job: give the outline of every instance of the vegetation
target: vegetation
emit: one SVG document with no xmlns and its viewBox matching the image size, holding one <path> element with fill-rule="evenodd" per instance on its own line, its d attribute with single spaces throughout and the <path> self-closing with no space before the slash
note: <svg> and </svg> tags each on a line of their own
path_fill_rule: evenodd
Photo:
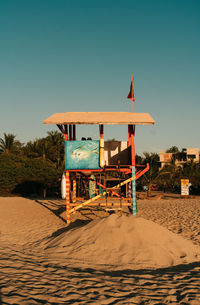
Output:
<svg viewBox="0 0 200 305">
<path fill-rule="evenodd" d="M 8 154 L 9 153 L 17 153 L 21 148 L 23 144 L 16 140 L 15 139 L 16 136 L 12 134 L 8 134 L 4 133 L 4 137 L 2 138 L 0 138 L 0 153 L 4 152 L 4 153 Z"/>
<path fill-rule="evenodd" d="M 0 195 L 12 194 L 33 195 L 59 195 L 60 182 L 64 166 L 64 144 L 63 135 L 57 131 L 49 131 L 46 137 L 36 139 L 25 144 L 17 140 L 15 134 L 8 134 L 4 133 L 2 138 L 0 138 Z M 150 168 L 148 172 L 137 181 L 137 189 L 147 187 L 148 196 L 151 196 L 152 189 L 156 187 L 157 189 L 174 192 L 180 191 L 180 181 L 183 177 L 189 179 L 192 185 L 191 190 L 195 193 L 200 193 L 200 164 L 193 161 L 185 163 L 181 166 L 177 165 L 175 158 L 171 158 L 171 162 L 160 169 L 159 155 L 155 153 L 144 152 L 142 156 L 136 154 L 136 164 L 144 164 L 149 163 Z M 175 145 L 165 151 L 167 152 L 176 153 L 180 151 Z"/>
<path fill-rule="evenodd" d="M 179 151 L 178 147 L 177 146 L 173 146 L 171 147 L 165 151 L 167 152 L 165 153 L 178 153 Z"/>
<path fill-rule="evenodd" d="M 148 172 L 143 176 L 142 176 L 138 182 L 138 185 L 140 188 L 146 186 L 147 188 L 147 196 L 151 196 L 152 189 L 156 186 L 156 188 L 163 191 L 176 192 L 180 192 L 181 183 L 181 179 L 188 179 L 192 185 L 190 189 L 190 193 L 196 194 L 200 194 L 200 163 L 197 163 L 192 160 L 183 164 L 182 166 L 176 163 L 175 157 L 172 157 L 171 162 L 165 165 L 162 169 L 160 168 L 159 155 L 154 153 L 143 152 L 144 157 L 136 155 L 136 164 L 144 164 L 149 163 L 150 168 Z M 178 149 L 176 146 L 172 146 L 172 147 L 166 150 L 166 152 L 176 153 L 180 151 Z"/>
<path fill-rule="evenodd" d="M 12 134 L 8 134 L 4 133 L 4 137 L 0 139 L 0 195 L 4 195 L 12 193 L 17 193 L 25 195 L 42 195 L 46 198 L 46 193 L 53 193 L 54 195 L 59 193 L 60 178 L 64 169 L 64 143 L 62 134 L 56 131 L 47 132 L 47 137 L 30 141 L 25 145 L 16 140 L 16 136 Z"/>
</svg>

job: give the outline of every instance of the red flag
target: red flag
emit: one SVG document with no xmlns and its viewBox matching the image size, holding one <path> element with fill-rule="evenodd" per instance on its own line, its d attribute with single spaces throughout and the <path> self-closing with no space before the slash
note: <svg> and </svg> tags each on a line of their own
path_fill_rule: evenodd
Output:
<svg viewBox="0 0 200 305">
<path fill-rule="evenodd" d="M 127 97 L 129 99 L 132 101 L 135 101 L 134 93 L 133 84 L 133 77 L 132 75 L 132 80 L 130 88 L 130 91 Z"/>
</svg>

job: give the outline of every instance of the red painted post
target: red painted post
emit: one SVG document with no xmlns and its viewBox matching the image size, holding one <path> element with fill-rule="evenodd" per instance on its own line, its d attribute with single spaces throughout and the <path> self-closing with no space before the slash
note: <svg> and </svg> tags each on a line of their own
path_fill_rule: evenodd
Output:
<svg viewBox="0 0 200 305">
<path fill-rule="evenodd" d="M 67 222 L 69 225 L 70 221 L 70 212 L 69 214 L 70 206 L 70 176 L 69 171 L 66 170 L 65 172 L 66 178 L 66 212 Z M 64 125 L 64 140 L 67 141 L 69 140 L 68 129 L 68 125 Z"/>
<path fill-rule="evenodd" d="M 68 125 L 64 125 L 64 140 L 67 141 L 68 141 Z"/>
<path fill-rule="evenodd" d="M 67 220 L 67 224 L 70 224 L 70 212 L 69 214 L 70 208 L 70 176 L 69 171 L 66 170 L 66 212 Z"/>
<path fill-rule="evenodd" d="M 76 175 L 74 175 L 72 182 L 73 180 L 73 195 L 72 202 L 75 203 L 76 201 Z"/>
<path fill-rule="evenodd" d="M 105 164 L 104 151 L 104 132 L 103 134 L 104 127 L 103 125 L 99 125 L 100 137 L 100 167 L 103 168 Z"/>
<path fill-rule="evenodd" d="M 134 139 L 135 133 L 135 126 L 133 125 L 128 125 L 128 145 L 130 148 L 131 152 L 131 156 L 132 174 L 132 178 L 135 177 L 135 143 Z M 136 216 L 136 212 L 137 208 L 136 203 L 136 191 L 135 178 L 131 181 L 132 191 L 132 200 L 133 216 Z"/>
<path fill-rule="evenodd" d="M 132 162 L 132 166 L 135 166 L 135 139 L 134 141 L 135 136 L 135 125 L 133 126 L 132 124 L 131 127 L 131 148 Z"/>
<path fill-rule="evenodd" d="M 128 147 L 131 146 L 131 129 L 130 126 L 132 125 L 128 125 Z"/>
</svg>

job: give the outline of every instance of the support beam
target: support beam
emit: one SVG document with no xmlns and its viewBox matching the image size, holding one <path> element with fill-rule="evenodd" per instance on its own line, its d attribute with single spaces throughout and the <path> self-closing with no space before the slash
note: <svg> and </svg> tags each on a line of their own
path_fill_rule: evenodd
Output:
<svg viewBox="0 0 200 305">
<path fill-rule="evenodd" d="M 74 176 L 73 179 L 73 195 L 72 202 L 75 203 L 76 201 L 76 176 Z"/>
<path fill-rule="evenodd" d="M 136 186 L 135 179 L 136 181 L 135 176 L 135 166 L 132 166 L 132 178 L 133 176 L 132 185 L 132 204 L 133 216 L 136 216 L 137 209 L 136 196 Z"/>
<path fill-rule="evenodd" d="M 77 210 L 94 201 L 105 195 L 106 195 L 107 192 L 105 190 L 103 193 L 96 196 L 86 201 L 75 207 L 71 209 L 70 210 L 69 212 L 70 214 L 75 212 Z M 113 189 L 118 188 L 128 183 L 134 179 L 135 179 L 135 176 L 132 176 L 132 177 L 116 185 L 111 189 L 115 190 Z"/>
<path fill-rule="evenodd" d="M 69 171 L 66 170 L 66 210 L 67 224 L 70 224 L 70 176 Z"/>
<path fill-rule="evenodd" d="M 62 125 L 57 124 L 57 126 L 64 135 L 64 129 Z"/>
<path fill-rule="evenodd" d="M 69 141 L 73 140 L 72 139 L 72 125 L 70 123 L 69 128 Z"/>
<path fill-rule="evenodd" d="M 73 125 L 73 139 L 75 142 L 76 138 L 76 125 Z"/>
<path fill-rule="evenodd" d="M 132 173 L 132 177 L 135 177 L 135 143 L 134 139 L 135 135 L 135 125 L 128 125 L 128 146 L 130 147 L 131 157 Z M 133 216 L 136 216 L 136 209 L 137 211 L 136 202 L 136 188 L 135 179 L 133 179 L 131 184 L 132 188 L 132 202 L 133 212 Z"/>
<path fill-rule="evenodd" d="M 68 125 L 64 125 L 64 140 L 67 141 L 68 141 L 69 137 L 68 136 Z"/>
<path fill-rule="evenodd" d="M 100 166 L 101 168 L 104 167 L 105 163 L 104 150 L 104 135 L 103 131 L 104 127 L 103 125 L 99 125 L 100 137 Z"/>
<path fill-rule="evenodd" d="M 147 163 L 145 168 L 142 170 L 138 172 L 136 172 L 136 181 L 138 179 L 143 175 L 149 170 L 149 163 Z"/>
</svg>

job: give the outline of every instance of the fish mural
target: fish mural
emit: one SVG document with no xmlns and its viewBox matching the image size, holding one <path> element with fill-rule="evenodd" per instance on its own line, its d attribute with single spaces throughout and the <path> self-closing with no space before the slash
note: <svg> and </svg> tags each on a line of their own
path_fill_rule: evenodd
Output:
<svg viewBox="0 0 200 305">
<path fill-rule="evenodd" d="M 100 142 L 97 140 L 89 140 L 87 141 L 66 141 L 65 144 L 65 167 L 67 170 L 74 169 L 99 169 L 100 167 L 99 160 Z"/>
<path fill-rule="evenodd" d="M 98 153 L 98 148 L 96 148 L 92 150 L 91 150 L 85 145 L 83 145 L 79 147 L 74 150 L 71 154 L 71 158 L 79 160 L 85 159 L 89 160 L 88 159 L 91 155 L 91 154 L 95 153 L 98 154 L 99 152 Z"/>
</svg>

